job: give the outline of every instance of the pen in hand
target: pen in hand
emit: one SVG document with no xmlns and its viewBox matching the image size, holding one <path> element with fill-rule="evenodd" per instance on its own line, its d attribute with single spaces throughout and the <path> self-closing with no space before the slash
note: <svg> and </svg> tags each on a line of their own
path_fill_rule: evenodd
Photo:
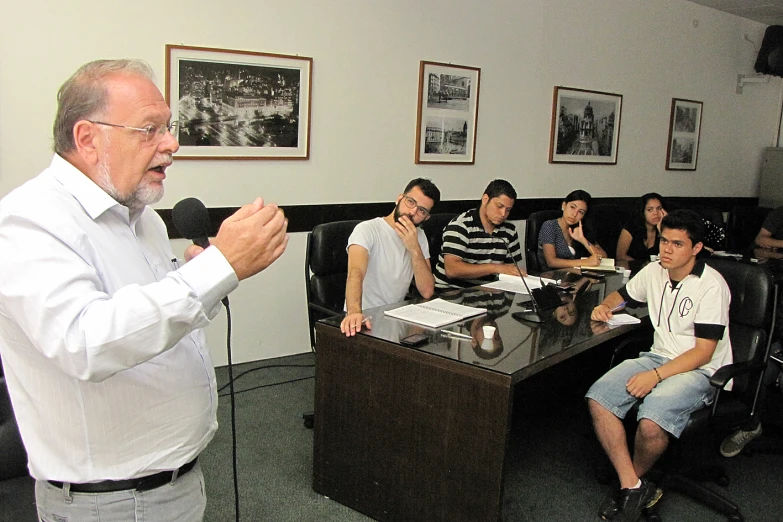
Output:
<svg viewBox="0 0 783 522">
<path fill-rule="evenodd" d="M 608 312 L 613 313 L 619 310 L 623 308 L 627 305 L 627 301 L 624 301 L 622 302 L 613 308 Z"/>
</svg>

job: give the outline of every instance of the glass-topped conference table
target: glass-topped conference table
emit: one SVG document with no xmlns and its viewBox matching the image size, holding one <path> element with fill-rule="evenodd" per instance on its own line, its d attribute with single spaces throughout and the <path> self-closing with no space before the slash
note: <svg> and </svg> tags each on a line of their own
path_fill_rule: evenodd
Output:
<svg viewBox="0 0 783 522">
<path fill-rule="evenodd" d="M 560 307 L 541 313 L 543 323 L 527 322 L 520 305 L 531 296 L 477 287 L 440 298 L 489 310 L 486 314 L 434 329 L 387 317 L 383 311 L 401 306 L 396 304 L 365 311 L 372 319 L 372 327 L 349 339 L 339 331 L 341 315 L 316 324 L 316 358 L 313 490 L 378 520 L 431 521 L 499 521 L 501 513 L 504 468 L 509 442 L 514 384 L 600 344 L 629 332 L 639 325 L 624 325 L 613 328 L 590 320 L 591 310 L 609 293 L 625 282 L 621 274 L 607 274 L 604 279 L 584 279 L 577 271 L 546 274 L 571 287 Z M 401 345 L 399 340 L 417 332 L 426 335 L 427 343 L 416 348 Z M 484 325 L 496 327 L 492 339 L 484 339 Z M 646 315 L 646 309 L 628 310 L 631 315 Z"/>
</svg>

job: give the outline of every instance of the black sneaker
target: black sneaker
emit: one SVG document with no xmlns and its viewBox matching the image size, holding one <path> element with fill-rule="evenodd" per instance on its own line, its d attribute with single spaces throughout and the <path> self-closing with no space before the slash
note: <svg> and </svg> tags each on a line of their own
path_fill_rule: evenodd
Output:
<svg viewBox="0 0 783 522">
<path fill-rule="evenodd" d="M 619 511 L 619 504 L 622 490 L 619 489 L 612 492 L 603 502 L 599 508 L 598 514 L 602 520 L 610 520 L 614 518 Z M 656 503 L 662 496 L 663 492 L 661 489 L 656 489 L 656 499 L 646 507 L 650 507 Z"/>
<path fill-rule="evenodd" d="M 653 506 L 660 498 L 662 494 L 661 490 L 657 489 L 655 484 L 644 479 L 641 479 L 641 487 L 632 489 L 630 488 L 620 490 L 618 506 L 619 511 L 613 520 L 620 522 L 637 522 L 643 509 Z"/>
<path fill-rule="evenodd" d="M 621 493 L 619 489 L 612 492 L 603 502 L 599 508 L 599 516 L 604 520 L 609 520 L 615 517 L 619 510 L 619 501 Z"/>
</svg>

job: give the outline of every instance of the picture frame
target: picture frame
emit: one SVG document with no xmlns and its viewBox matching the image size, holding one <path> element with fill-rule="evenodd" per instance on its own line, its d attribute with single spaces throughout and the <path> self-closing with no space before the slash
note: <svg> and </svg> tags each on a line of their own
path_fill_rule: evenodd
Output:
<svg viewBox="0 0 783 522">
<path fill-rule="evenodd" d="M 481 68 L 426 61 L 420 61 L 415 160 L 415 164 L 454 164 L 471 165 L 475 163 L 475 154 Z"/>
<path fill-rule="evenodd" d="M 666 160 L 666 170 L 696 170 L 698 156 L 703 103 L 698 101 L 676 98 L 672 98 Z"/>
<path fill-rule="evenodd" d="M 179 136 L 180 148 L 174 157 L 185 160 L 309 160 L 311 106 L 312 58 L 307 57 L 238 50 L 167 44 L 165 64 L 165 96 L 172 112 L 172 120 L 180 121 Z"/>
<path fill-rule="evenodd" d="M 550 142 L 549 163 L 596 164 L 613 165 L 617 163 L 623 95 L 618 94 L 559 86 L 554 87 Z"/>
</svg>

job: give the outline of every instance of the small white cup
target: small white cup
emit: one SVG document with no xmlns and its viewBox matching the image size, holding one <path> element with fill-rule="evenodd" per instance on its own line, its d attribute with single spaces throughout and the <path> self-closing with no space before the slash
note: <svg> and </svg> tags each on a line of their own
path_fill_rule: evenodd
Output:
<svg viewBox="0 0 783 522">
<path fill-rule="evenodd" d="M 489 339 L 491 340 L 494 336 L 496 328 L 493 326 L 489 325 L 485 325 L 481 328 L 483 328 L 484 340 Z"/>
<path fill-rule="evenodd" d="M 660 260 L 660 256 L 658 255 L 650 255 L 650 261 L 655 262 Z"/>
<path fill-rule="evenodd" d="M 626 278 L 630 278 L 631 274 L 631 270 L 629 269 L 624 269 L 623 272 L 623 277 Z"/>
</svg>

